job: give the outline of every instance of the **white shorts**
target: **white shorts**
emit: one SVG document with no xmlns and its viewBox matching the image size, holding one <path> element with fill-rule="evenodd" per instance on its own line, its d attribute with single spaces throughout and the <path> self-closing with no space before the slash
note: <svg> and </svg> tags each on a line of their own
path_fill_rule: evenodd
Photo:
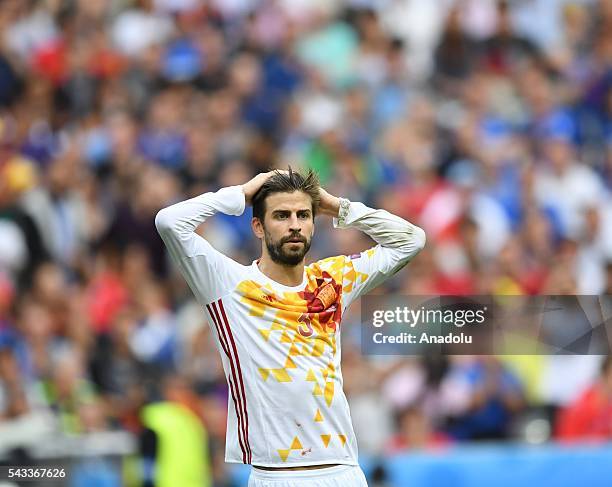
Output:
<svg viewBox="0 0 612 487">
<path fill-rule="evenodd" d="M 249 480 L 248 487 L 367 487 L 367 482 L 365 476 L 360 467 L 351 465 L 341 465 L 337 466 L 310 470 L 280 471 L 268 471 L 252 468 Z"/>
</svg>

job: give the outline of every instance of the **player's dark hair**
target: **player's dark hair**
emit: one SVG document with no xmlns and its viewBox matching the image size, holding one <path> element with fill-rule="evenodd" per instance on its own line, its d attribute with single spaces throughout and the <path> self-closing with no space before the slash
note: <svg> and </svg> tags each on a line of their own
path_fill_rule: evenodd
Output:
<svg viewBox="0 0 612 487">
<path fill-rule="evenodd" d="M 291 193 L 298 191 L 305 193 L 311 197 L 312 203 L 312 213 L 314 218 L 318 210 L 320 201 L 319 189 L 320 185 L 319 178 L 315 172 L 310 170 L 305 174 L 295 171 L 289 166 L 287 173 L 276 170 L 274 174 L 267 180 L 255 194 L 252 199 L 253 211 L 253 216 L 259 219 L 263 224 L 266 207 L 265 200 L 271 194 L 284 192 Z"/>
<path fill-rule="evenodd" d="M 612 372 L 612 356 L 606 356 L 601 364 L 600 371 L 601 376 L 606 376 L 611 370 Z"/>
</svg>

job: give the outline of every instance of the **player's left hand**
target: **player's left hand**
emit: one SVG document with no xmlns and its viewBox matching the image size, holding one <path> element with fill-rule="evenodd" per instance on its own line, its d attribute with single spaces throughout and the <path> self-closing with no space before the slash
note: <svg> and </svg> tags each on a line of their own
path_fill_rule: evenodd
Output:
<svg viewBox="0 0 612 487">
<path fill-rule="evenodd" d="M 333 217 L 338 217 L 339 210 L 340 206 L 340 202 L 338 197 L 332 195 L 322 188 L 320 188 L 319 191 L 320 199 L 319 210 L 319 214 L 323 215 L 327 215 Z"/>
</svg>

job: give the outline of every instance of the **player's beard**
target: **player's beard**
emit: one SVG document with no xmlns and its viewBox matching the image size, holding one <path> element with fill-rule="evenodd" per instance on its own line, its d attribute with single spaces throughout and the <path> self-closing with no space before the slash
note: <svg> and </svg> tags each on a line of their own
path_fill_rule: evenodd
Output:
<svg viewBox="0 0 612 487">
<path fill-rule="evenodd" d="M 273 262 L 285 266 L 292 267 L 298 265 L 303 261 L 304 257 L 309 250 L 311 245 L 311 238 L 308 238 L 303 235 L 298 233 L 290 236 L 284 237 L 277 241 L 274 241 L 270 234 L 264 230 L 264 240 L 270 256 Z M 286 242 L 297 238 L 301 239 L 302 243 L 297 250 L 290 250 L 291 244 L 287 244 Z"/>
</svg>

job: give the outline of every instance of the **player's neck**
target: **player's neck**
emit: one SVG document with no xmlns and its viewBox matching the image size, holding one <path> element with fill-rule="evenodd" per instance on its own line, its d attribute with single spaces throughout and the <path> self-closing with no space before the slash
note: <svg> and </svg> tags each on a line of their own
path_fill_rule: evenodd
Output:
<svg viewBox="0 0 612 487">
<path fill-rule="evenodd" d="M 292 287 L 300 285 L 303 281 L 304 269 L 304 261 L 295 266 L 284 266 L 273 261 L 269 256 L 264 254 L 261 258 L 258 263 L 259 270 L 266 276 L 274 281 L 286 286 Z"/>
</svg>

